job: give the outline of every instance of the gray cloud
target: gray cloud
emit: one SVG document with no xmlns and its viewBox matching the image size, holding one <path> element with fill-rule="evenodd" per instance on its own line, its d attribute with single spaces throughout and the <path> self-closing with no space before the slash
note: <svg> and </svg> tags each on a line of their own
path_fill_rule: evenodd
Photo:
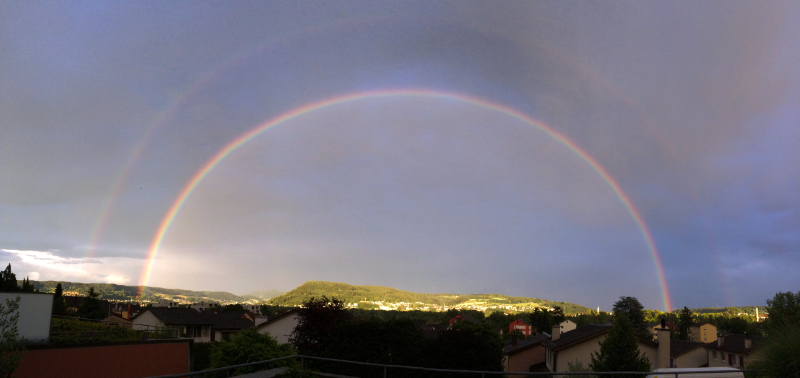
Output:
<svg viewBox="0 0 800 378">
<path fill-rule="evenodd" d="M 36 4 L 0 3 L 0 170 L 0 249 L 40 251 L 54 249 L 63 260 L 84 258 L 90 249 L 110 272 L 51 271 L 58 277 L 136 279 L 159 224 L 191 176 L 224 144 L 268 119 L 299 106 L 346 93 L 393 88 L 424 88 L 466 94 L 513 107 L 550 125 L 585 149 L 618 181 L 653 232 L 676 306 L 758 305 L 776 292 L 797 286 L 797 247 L 800 182 L 798 144 L 800 68 L 798 6 L 789 2 L 704 4 L 590 3 L 449 4 L 444 2 L 304 4 L 240 3 L 234 8 L 207 1 L 189 4 L 141 3 Z M 407 290 L 466 292 L 493 291 L 571 301 L 606 308 L 620 295 L 637 295 L 648 307 L 661 308 L 654 263 L 633 220 L 605 182 L 572 152 L 539 131 L 475 106 L 438 100 L 396 98 L 355 102 L 301 117 L 253 140 L 224 161 L 196 189 L 170 228 L 151 279 L 160 285 L 242 292 L 317 279 L 395 286 Z M 128 172 L 123 167 L 147 134 L 143 151 Z"/>
</svg>

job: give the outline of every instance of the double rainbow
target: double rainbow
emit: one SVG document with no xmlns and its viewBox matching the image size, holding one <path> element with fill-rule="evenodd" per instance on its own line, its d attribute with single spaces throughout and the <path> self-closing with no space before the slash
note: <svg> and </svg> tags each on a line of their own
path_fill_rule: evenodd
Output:
<svg viewBox="0 0 800 378">
<path fill-rule="evenodd" d="M 265 131 L 286 121 L 314 112 L 352 101 L 374 98 L 411 96 L 461 101 L 505 114 L 524 122 L 546 133 L 566 146 L 592 167 L 611 188 L 630 214 L 637 225 L 647 245 L 655 264 L 658 278 L 662 291 L 662 297 L 665 311 L 673 309 L 661 259 L 650 232 L 641 215 L 613 177 L 593 158 L 579 146 L 565 136 L 549 126 L 507 106 L 476 98 L 454 93 L 416 89 L 397 89 L 354 93 L 336 97 L 304 105 L 273 118 L 234 139 L 215 154 L 196 172 L 177 197 L 162 220 L 149 249 L 147 259 L 139 280 L 139 284 L 143 293 L 149 281 L 158 252 L 165 236 L 177 214 L 193 191 L 205 177 L 218 164 L 235 150 Z"/>
</svg>

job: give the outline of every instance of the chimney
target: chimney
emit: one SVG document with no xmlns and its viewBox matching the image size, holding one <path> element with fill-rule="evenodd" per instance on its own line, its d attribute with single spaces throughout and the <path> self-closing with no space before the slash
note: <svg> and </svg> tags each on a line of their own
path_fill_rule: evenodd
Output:
<svg viewBox="0 0 800 378">
<path fill-rule="evenodd" d="M 512 346 L 516 346 L 517 344 L 517 337 L 515 333 L 511 335 L 511 344 Z"/>
<path fill-rule="evenodd" d="M 724 346 L 724 337 L 721 337 L 719 333 L 718 332 L 717 339 L 718 343 L 718 347 L 720 347 Z"/>
<path fill-rule="evenodd" d="M 657 367 L 662 368 L 670 368 L 670 348 L 671 344 L 670 335 L 670 330 L 666 326 L 666 320 L 662 318 L 661 321 L 661 327 L 655 331 L 657 332 L 658 350 L 657 349 L 658 358 Z"/>
<path fill-rule="evenodd" d="M 752 347 L 752 339 L 747 335 L 749 334 L 745 333 L 744 345 L 745 349 L 748 349 Z"/>
<path fill-rule="evenodd" d="M 127 307 L 128 307 L 127 312 L 127 320 L 130 320 L 131 316 L 131 304 L 129 303 Z"/>
<path fill-rule="evenodd" d="M 556 325 L 552 327 L 552 341 L 555 341 L 559 339 L 560 337 L 560 331 L 561 327 L 558 325 Z"/>
</svg>

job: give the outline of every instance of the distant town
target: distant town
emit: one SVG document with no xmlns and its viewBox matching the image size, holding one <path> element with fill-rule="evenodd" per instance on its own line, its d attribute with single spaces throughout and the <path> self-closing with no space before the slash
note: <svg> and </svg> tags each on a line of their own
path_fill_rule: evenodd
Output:
<svg viewBox="0 0 800 378">
<path fill-rule="evenodd" d="M 130 377 L 180 374 L 236 366 L 234 374 L 267 370 L 272 377 L 318 376 L 322 373 L 348 377 L 372 376 L 362 365 L 345 365 L 351 361 L 443 369 L 516 372 L 663 371 L 658 369 L 692 368 L 718 372 L 733 369 L 767 369 L 772 337 L 777 331 L 794 335 L 800 319 L 800 293 L 778 293 L 763 306 L 681 309 L 670 312 L 644 309 L 637 297 L 621 297 L 608 312 L 571 303 L 498 294 L 423 294 L 376 286 L 362 286 L 312 280 L 288 292 L 261 291 L 239 296 L 228 293 L 67 282 L 17 280 L 9 265 L 0 277 L 0 298 L 6 305 L 0 309 L 0 324 L 13 324 L 14 332 L 19 332 L 6 355 L 19 357 L 10 370 L 20 377 L 53 376 L 52 366 L 61 366 L 75 376 L 97 375 L 90 360 L 105 359 L 125 368 Z M 242 367 L 245 363 L 300 355 L 308 359 L 302 366 L 290 359 L 278 364 Z M 315 364 L 313 357 L 341 360 L 342 365 Z M 619 366 L 619 357 L 628 361 Z"/>
</svg>

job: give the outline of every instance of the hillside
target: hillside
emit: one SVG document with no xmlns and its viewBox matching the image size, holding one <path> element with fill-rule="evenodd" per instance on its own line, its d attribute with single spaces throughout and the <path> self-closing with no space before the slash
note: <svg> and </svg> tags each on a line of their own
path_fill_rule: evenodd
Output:
<svg viewBox="0 0 800 378">
<path fill-rule="evenodd" d="M 346 303 L 398 303 L 403 302 L 408 304 L 408 308 L 430 309 L 453 308 L 495 308 L 528 309 L 539 307 L 550 307 L 561 306 L 566 314 L 588 313 L 590 309 L 584 306 L 566 302 L 560 302 L 528 297 L 514 297 L 501 294 L 428 294 L 405 291 L 387 287 L 366 285 L 360 286 L 341 283 L 318 281 L 310 281 L 284 294 L 271 299 L 268 304 L 283 306 L 298 306 L 312 297 L 334 297 Z"/>
<path fill-rule="evenodd" d="M 247 299 L 263 300 L 267 300 L 276 297 L 285 293 L 274 289 L 269 290 L 260 290 L 245 294 L 240 296 Z"/>
<path fill-rule="evenodd" d="M 142 286 L 132 286 L 103 283 L 84 283 L 49 281 L 31 281 L 35 288 L 43 292 L 54 292 L 57 284 L 61 283 L 65 295 L 73 295 L 75 294 L 86 295 L 90 287 L 94 287 L 96 291 L 101 294 L 101 299 L 114 300 L 138 300 L 138 296 Z M 245 298 L 226 292 L 204 291 L 195 291 L 179 289 L 172 289 L 153 287 L 148 287 L 144 298 L 141 299 L 148 301 L 156 301 L 161 298 L 172 299 L 178 300 L 182 302 L 217 301 L 222 303 L 241 302 L 246 302 Z"/>
</svg>

